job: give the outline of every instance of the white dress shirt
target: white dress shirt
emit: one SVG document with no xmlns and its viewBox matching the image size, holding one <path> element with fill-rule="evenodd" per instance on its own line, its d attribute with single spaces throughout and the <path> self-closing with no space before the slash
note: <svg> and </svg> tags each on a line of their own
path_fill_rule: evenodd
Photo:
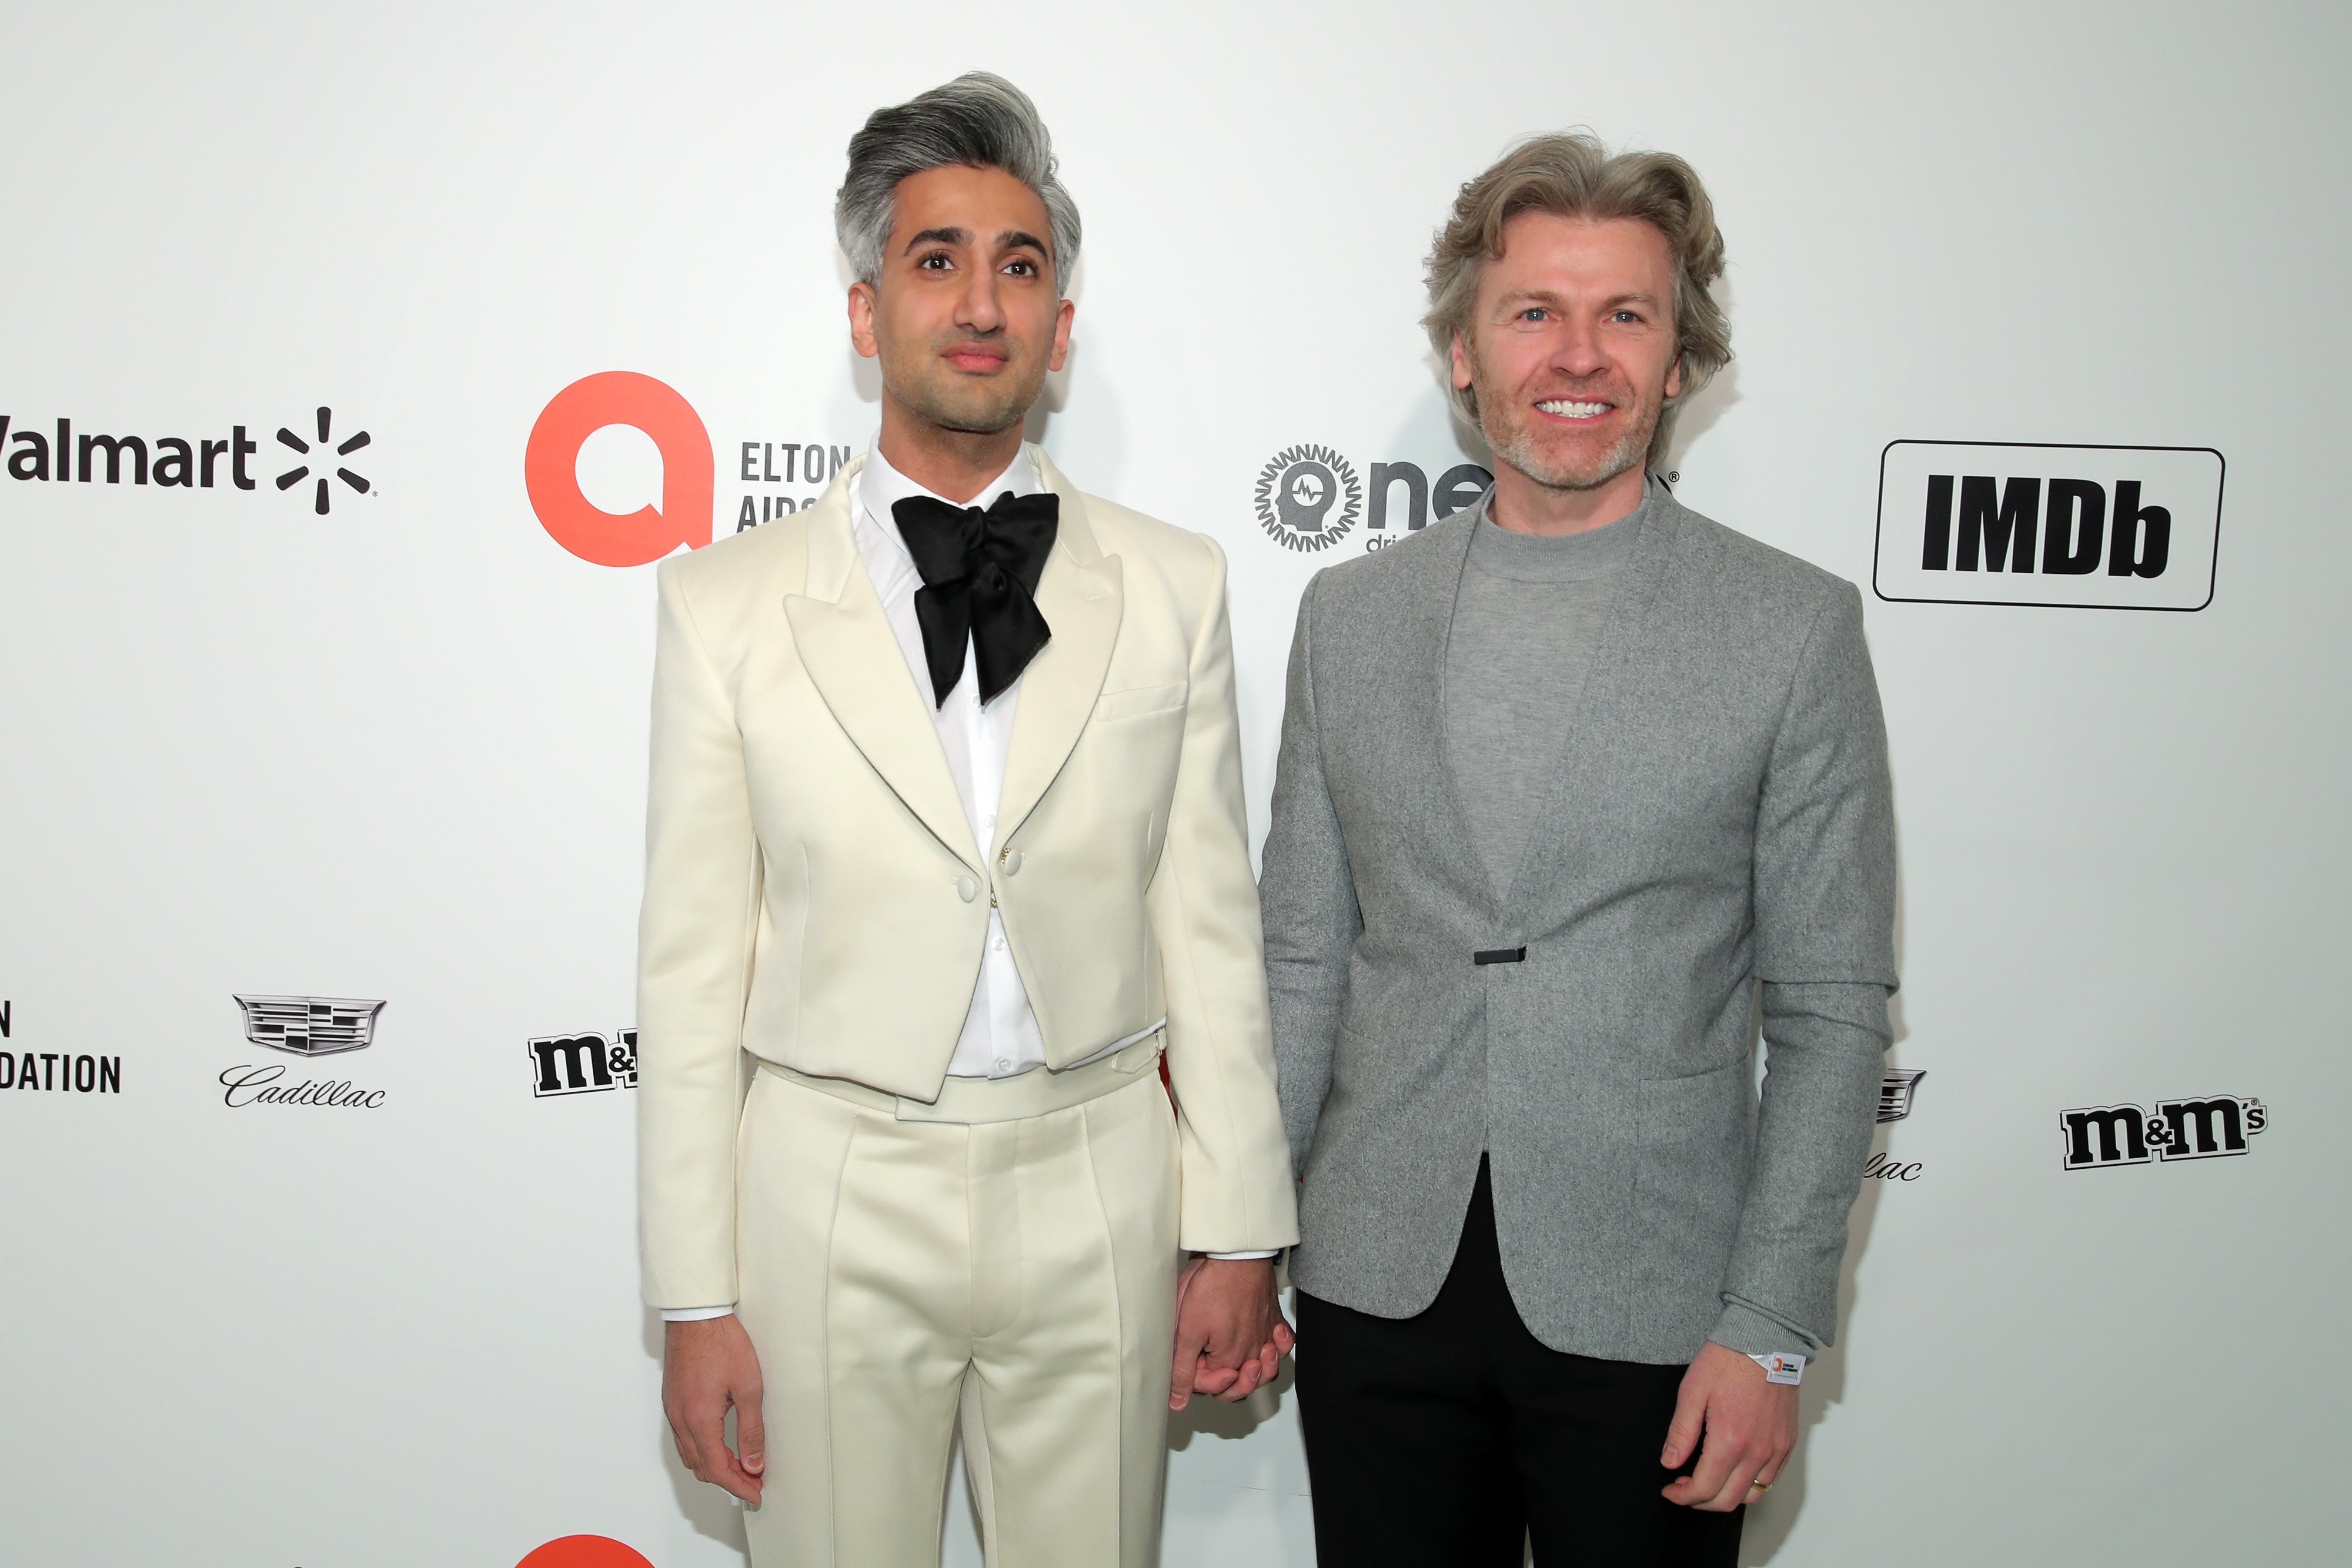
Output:
<svg viewBox="0 0 2352 1568">
<path fill-rule="evenodd" d="M 892 467 L 877 449 L 869 450 L 865 465 L 849 482 L 854 542 L 933 723 L 983 862 L 992 853 L 1003 779 L 1022 685 L 1019 678 L 985 706 L 979 700 L 977 659 L 968 644 L 963 674 L 942 705 L 935 697 L 914 600 L 923 582 L 895 521 L 891 507 L 899 500 L 926 495 L 946 502 Z M 982 962 L 969 1010 L 948 1069 L 949 1076 L 1002 1079 L 1041 1068 L 1045 1061 L 1042 1037 L 996 911 L 992 907 Z M 1023 497 L 1045 489 L 1025 444 L 1006 470 L 965 504 L 985 507 L 1006 491 Z M 730 1314 L 731 1306 L 663 1310 L 664 1321 L 692 1321 Z M 1097 1061 L 1157 1031 L 1160 1024 L 1107 1045 L 1085 1060 Z M 1211 1254 L 1223 1260 L 1273 1257 L 1268 1251 Z"/>
<path fill-rule="evenodd" d="M 1019 678 L 988 705 L 979 701 L 977 660 L 969 644 L 961 677 L 943 703 L 936 703 L 914 599 L 923 581 L 894 519 L 896 502 L 919 496 L 940 498 L 892 467 L 877 449 L 850 483 L 854 542 L 933 723 L 984 864 L 992 854 L 1003 773 L 1022 687 Z M 972 1001 L 948 1069 L 949 1076 L 1004 1079 L 1045 1065 L 1043 1039 L 1005 938 L 999 912 L 991 908 L 985 948 Z M 1024 497 L 1044 489 L 1025 444 L 1008 468 L 968 503 L 984 507 L 1006 492 Z"/>
</svg>

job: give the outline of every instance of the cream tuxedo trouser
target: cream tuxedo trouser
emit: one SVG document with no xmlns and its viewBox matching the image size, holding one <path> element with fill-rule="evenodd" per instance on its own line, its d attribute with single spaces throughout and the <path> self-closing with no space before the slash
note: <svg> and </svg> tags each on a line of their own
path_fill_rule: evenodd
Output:
<svg viewBox="0 0 2352 1568">
<path fill-rule="evenodd" d="M 1046 1082 L 1034 1073 L 996 1083 L 953 1079 L 937 1108 L 765 1070 L 756 1074 L 744 1109 L 739 1149 L 739 1314 L 761 1359 L 768 1455 L 761 1505 L 745 1511 L 753 1568 L 938 1568 L 950 1448 L 961 1408 L 970 1476 L 990 1568 L 1149 1568 L 1158 1558 L 1177 1263 L 1178 1152 L 1171 1108 L 1158 1079 L 1156 1042 L 1072 1073 L 1131 1079 L 1083 1103 L 1000 1120 L 989 1107 L 1023 1111 Z"/>
</svg>

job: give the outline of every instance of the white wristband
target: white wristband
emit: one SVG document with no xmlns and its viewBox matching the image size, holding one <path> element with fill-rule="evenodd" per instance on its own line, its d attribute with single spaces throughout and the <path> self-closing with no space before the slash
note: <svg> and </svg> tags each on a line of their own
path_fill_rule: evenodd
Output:
<svg viewBox="0 0 2352 1568">
<path fill-rule="evenodd" d="M 1800 1385 L 1807 1357 L 1801 1354 L 1780 1353 L 1770 1354 L 1752 1354 L 1748 1357 L 1765 1369 L 1768 1384 Z"/>
</svg>

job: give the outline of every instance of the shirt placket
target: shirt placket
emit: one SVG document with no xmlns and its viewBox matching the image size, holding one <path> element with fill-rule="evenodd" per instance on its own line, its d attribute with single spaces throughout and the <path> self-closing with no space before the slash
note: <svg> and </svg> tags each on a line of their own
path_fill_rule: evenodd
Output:
<svg viewBox="0 0 2352 1568">
<path fill-rule="evenodd" d="M 1018 1022 L 1013 1003 L 1022 994 L 1012 960 L 1000 909 L 992 894 L 983 963 L 992 1077 L 1008 1076 L 1031 1065 L 1020 1059 Z M 993 864 L 1004 760 L 996 726 L 980 702 L 976 677 L 969 683 L 965 701 L 975 810 L 978 816 L 983 864 Z"/>
</svg>

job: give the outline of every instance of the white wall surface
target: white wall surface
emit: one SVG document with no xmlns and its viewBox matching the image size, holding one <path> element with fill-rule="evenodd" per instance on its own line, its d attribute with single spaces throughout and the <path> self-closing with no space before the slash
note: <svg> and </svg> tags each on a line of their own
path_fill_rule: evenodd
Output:
<svg viewBox="0 0 2352 1568">
<path fill-rule="evenodd" d="M 1007 73 L 1039 100 L 1087 222 L 1075 349 L 1041 437 L 1083 486 L 1216 536 L 1229 551 L 1254 824 L 1262 831 L 1292 611 L 1307 578 L 1372 535 L 1300 553 L 1266 538 L 1251 508 L 1261 466 L 1297 442 L 1438 473 L 1462 460 L 1419 329 L 1421 256 L 1454 190 L 1521 133 L 1577 124 L 1689 157 L 1719 203 L 1738 361 L 1685 420 L 1673 463 L 1686 504 L 1868 586 L 1884 447 L 1896 440 L 2215 448 L 2227 461 L 2212 602 L 2192 613 L 1868 601 L 1894 750 L 1904 874 L 1900 1065 L 1928 1074 L 1878 1146 L 1916 1179 L 1864 1184 L 1841 1343 L 1807 1378 L 1801 1458 L 1748 1523 L 1747 1560 L 1787 1565 L 2326 1562 L 2343 1448 L 2346 1159 L 2326 1122 L 2347 1100 L 2347 525 L 2343 495 L 2347 13 L 2308 5 L 1315 5 L 1004 10 L 883 0 L 874 5 L 10 5 L 0 19 L 0 406 L 21 430 L 254 439 L 255 490 L 0 480 L 0 1050 L 120 1057 L 120 1093 L 0 1090 L 0 1556 L 14 1564 L 505 1568 L 557 1536 L 611 1536 L 661 1568 L 740 1564 L 738 1516 L 676 1468 L 656 1411 L 658 1333 L 635 1299 L 629 1092 L 533 1097 L 528 1039 L 629 1027 L 652 618 L 652 569 L 592 566 L 549 538 L 522 488 L 525 439 L 559 389 L 612 369 L 656 376 L 692 402 L 716 447 L 720 532 L 743 498 L 807 492 L 736 477 L 741 442 L 865 444 L 877 392 L 847 345 L 829 214 L 848 135 L 866 113 L 975 66 Z M 1166 1561 L 1240 1568 L 1312 1562 L 1304 1470 L 1288 1394 L 1180 1424 L 1171 1461 Z M 2271 1119 L 2242 1157 L 2062 1170 L 2062 1110 L 2216 1093 L 2260 1098 Z M 385 999 L 373 1046 L 309 1064 L 247 1041 L 233 992 Z M 319 405 L 371 438 L 325 517 L 274 483 Z M 223 1070 L 268 1061 L 384 1092 L 375 1110 L 224 1104 Z M 592 497 L 623 512 L 659 497 L 650 443 L 608 431 L 579 465 Z M 947 1560 L 979 1561 L 959 1509 Z"/>
</svg>

